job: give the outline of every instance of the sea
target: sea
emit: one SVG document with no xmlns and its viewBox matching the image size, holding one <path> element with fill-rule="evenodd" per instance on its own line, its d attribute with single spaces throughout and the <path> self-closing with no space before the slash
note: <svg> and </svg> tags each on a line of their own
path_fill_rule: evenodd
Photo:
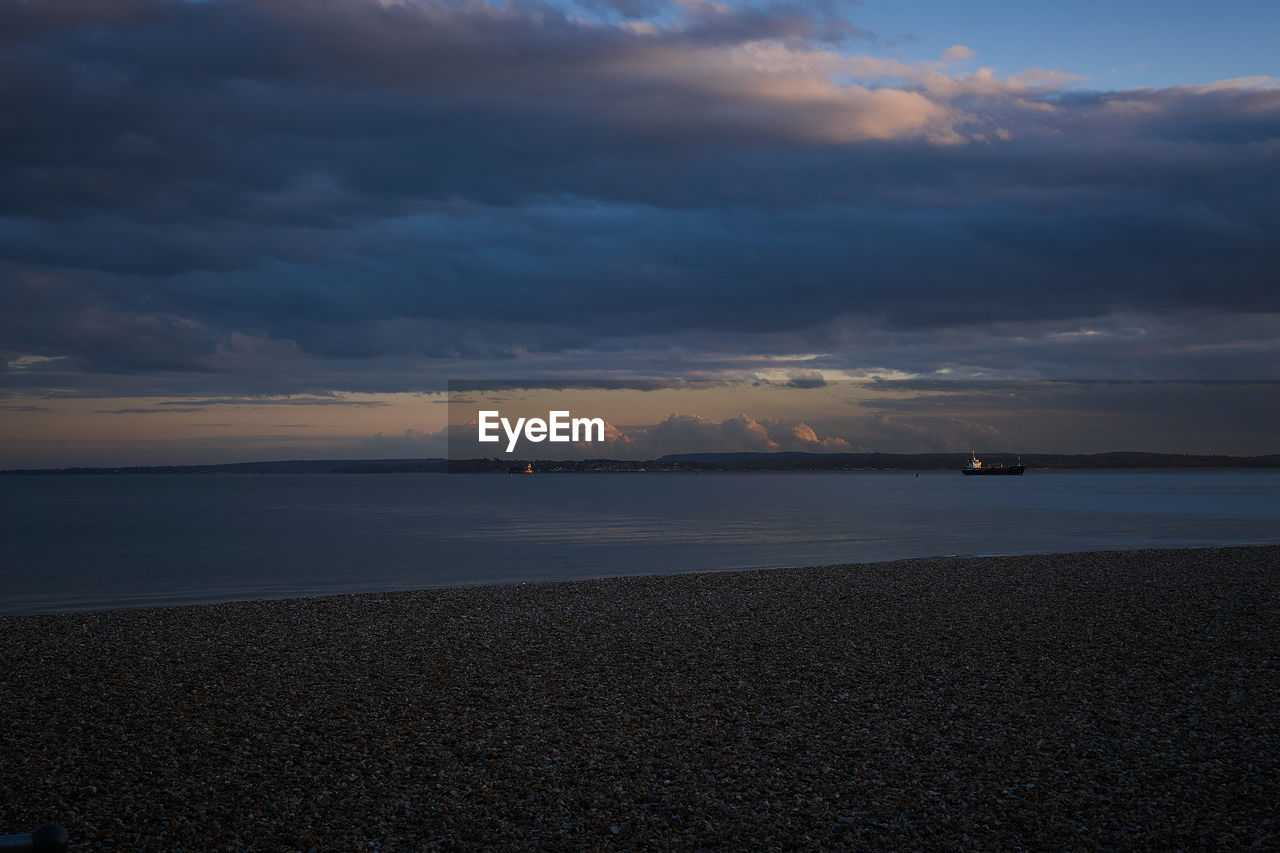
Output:
<svg viewBox="0 0 1280 853">
<path fill-rule="evenodd" d="M 13 475 L 0 478 L 0 614 L 43 613 L 456 586 L 892 560 L 906 558 L 1263 544 L 1280 544 L 1280 470 L 1034 471 L 1022 477 L 967 478 L 957 472 L 868 472 L 501 474 Z"/>
</svg>

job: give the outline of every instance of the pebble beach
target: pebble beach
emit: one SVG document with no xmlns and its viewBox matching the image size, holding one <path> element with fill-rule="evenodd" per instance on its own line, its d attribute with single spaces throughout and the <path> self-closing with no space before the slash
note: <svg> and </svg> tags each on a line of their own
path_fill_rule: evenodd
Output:
<svg viewBox="0 0 1280 853">
<path fill-rule="evenodd" d="M 0 617 L 0 833 L 25 832 L 46 821 L 65 825 L 75 850 L 206 850 L 987 849 L 1280 848 L 1280 546 L 930 560 L 431 590 L 149 609 Z"/>
</svg>

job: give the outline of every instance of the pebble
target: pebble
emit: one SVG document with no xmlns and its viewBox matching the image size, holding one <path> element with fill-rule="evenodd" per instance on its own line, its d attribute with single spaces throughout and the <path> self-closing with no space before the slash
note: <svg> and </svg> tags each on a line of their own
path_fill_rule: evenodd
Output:
<svg viewBox="0 0 1280 853">
<path fill-rule="evenodd" d="M 38 616 L 0 616 L 0 832 L 25 832 L 46 821 L 66 825 L 75 850 L 553 849 L 796 849 L 986 847 L 1149 849 L 1280 846 L 1280 572 L 1280 546 L 936 560 L 600 580 Z"/>
</svg>

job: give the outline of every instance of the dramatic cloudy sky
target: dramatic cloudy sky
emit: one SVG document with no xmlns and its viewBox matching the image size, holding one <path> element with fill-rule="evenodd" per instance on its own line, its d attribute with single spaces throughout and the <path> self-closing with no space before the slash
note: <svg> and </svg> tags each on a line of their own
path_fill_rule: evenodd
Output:
<svg viewBox="0 0 1280 853">
<path fill-rule="evenodd" d="M 1197 380 L 1280 380 L 1280 4 L 1271 1 L 1021 3 L 588 0 L 557 2 L 0 0 L 0 465 L 195 461 L 304 455 L 379 455 L 443 427 L 438 394 L 450 378 L 523 377 L 839 378 Z"/>
</svg>

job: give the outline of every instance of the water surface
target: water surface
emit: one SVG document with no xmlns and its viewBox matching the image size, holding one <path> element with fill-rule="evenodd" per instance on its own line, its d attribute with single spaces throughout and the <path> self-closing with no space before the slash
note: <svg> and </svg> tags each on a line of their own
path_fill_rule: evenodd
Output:
<svg viewBox="0 0 1280 853">
<path fill-rule="evenodd" d="M 1030 471 L 1025 477 L 967 478 L 956 472 L 811 473 L 452 475 L 113 475 L 0 477 L 0 612 L 44 612 L 445 586 L 880 560 L 927 556 L 1058 552 L 1107 549 L 1280 543 L 1280 471 Z"/>
</svg>

